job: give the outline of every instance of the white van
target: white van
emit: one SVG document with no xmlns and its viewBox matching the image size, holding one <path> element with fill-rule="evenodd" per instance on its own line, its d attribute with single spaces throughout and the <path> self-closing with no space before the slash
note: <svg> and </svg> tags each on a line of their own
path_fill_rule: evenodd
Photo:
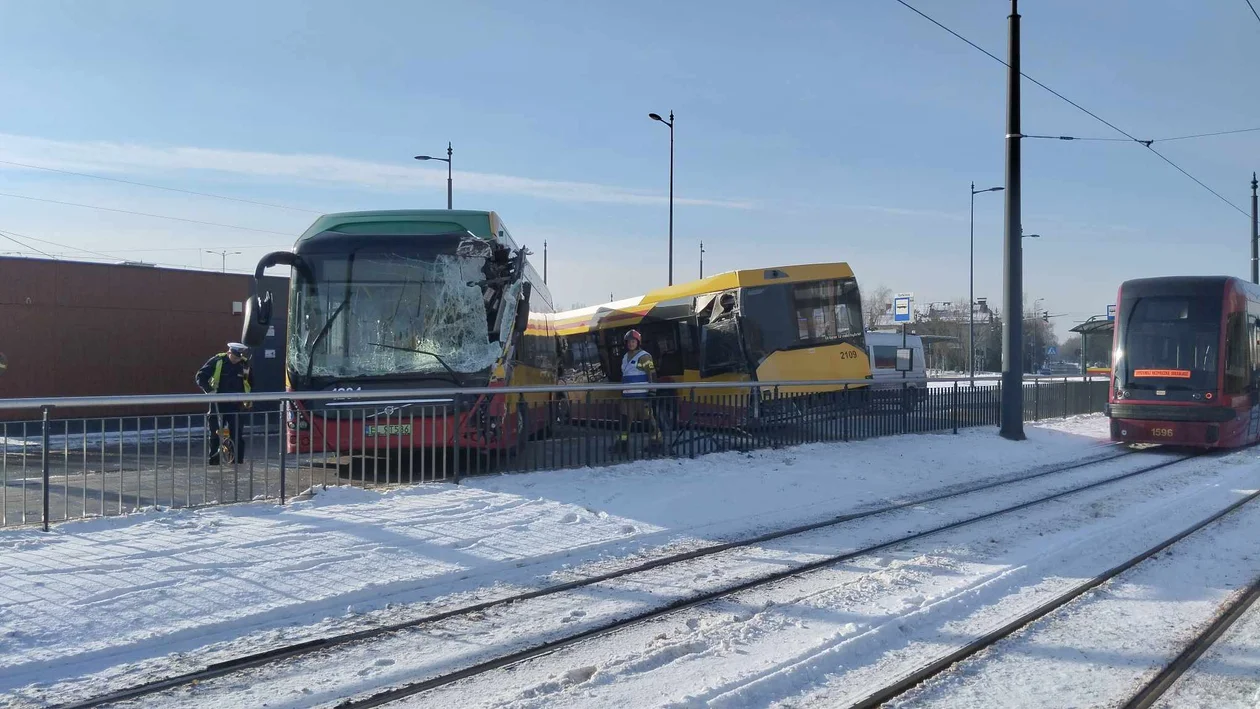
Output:
<svg viewBox="0 0 1260 709">
<path fill-rule="evenodd" d="M 903 404 L 912 409 L 922 397 L 927 387 L 927 379 L 922 339 L 919 335 L 907 334 L 903 337 L 901 332 L 881 331 L 865 331 L 865 341 L 871 365 L 871 372 L 873 381 L 872 388 L 876 390 L 899 390 L 904 387 L 909 390 L 910 395 Z M 897 370 L 897 351 L 904 348 L 911 350 L 911 367 L 909 371 L 902 372 Z"/>
</svg>

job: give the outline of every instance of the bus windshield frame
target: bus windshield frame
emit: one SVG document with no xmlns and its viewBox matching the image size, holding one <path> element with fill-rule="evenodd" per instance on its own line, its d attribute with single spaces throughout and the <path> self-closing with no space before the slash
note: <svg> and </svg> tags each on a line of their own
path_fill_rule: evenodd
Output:
<svg viewBox="0 0 1260 709">
<path fill-rule="evenodd" d="M 353 380 L 435 380 L 449 385 L 485 386 L 495 363 L 502 357 L 507 337 L 491 330 L 483 281 L 491 244 L 467 233 L 417 237 L 372 237 L 343 235 L 320 239 L 297 252 L 305 267 L 295 270 L 291 291 L 288 366 L 293 383 L 307 389 L 326 382 Z M 517 297 L 503 298 L 504 306 L 515 309 Z M 512 323 L 514 311 L 497 321 Z"/>
</svg>

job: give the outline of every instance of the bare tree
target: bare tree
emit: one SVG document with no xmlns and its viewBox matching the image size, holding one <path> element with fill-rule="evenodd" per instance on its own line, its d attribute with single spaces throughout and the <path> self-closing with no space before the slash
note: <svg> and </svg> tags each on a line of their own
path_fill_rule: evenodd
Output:
<svg viewBox="0 0 1260 709">
<path fill-rule="evenodd" d="M 886 320 L 892 304 L 892 289 L 882 284 L 871 289 L 864 291 L 862 295 L 862 308 L 864 321 L 866 329 L 871 330 L 875 329 Z"/>
</svg>

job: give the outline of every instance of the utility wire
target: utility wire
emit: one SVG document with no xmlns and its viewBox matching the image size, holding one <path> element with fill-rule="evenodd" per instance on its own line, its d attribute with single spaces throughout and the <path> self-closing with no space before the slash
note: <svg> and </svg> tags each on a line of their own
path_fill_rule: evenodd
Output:
<svg viewBox="0 0 1260 709">
<path fill-rule="evenodd" d="M 4 232 L 0 232 L 0 237 L 19 245 L 26 249 L 43 255 L 49 258 L 56 260 L 56 257 L 10 236 Z"/>
<path fill-rule="evenodd" d="M 206 247 L 203 246 L 194 246 L 190 247 L 139 248 L 121 249 L 111 249 L 110 253 L 114 254 L 133 253 L 165 252 L 186 251 L 199 251 Z M 242 249 L 262 249 L 275 248 L 279 249 L 290 248 L 293 244 L 252 244 L 248 245 L 232 245 L 228 246 L 218 245 L 212 245 L 221 250 Z"/>
<path fill-rule="evenodd" d="M 1161 159 L 1232 208 L 1245 216 L 1251 215 L 1162 154 L 1150 146 L 1153 140 L 1141 140 L 1036 79 L 1021 71 L 1020 76 L 1024 78 L 1136 143 L 1141 144 Z M 909 4 L 904 0 L 895 1 L 989 57 L 1009 68 L 1009 63 L 990 52 Z"/>
<path fill-rule="evenodd" d="M 0 164 L 45 171 L 74 176 L 101 180 L 173 192 L 225 200 L 280 209 L 320 214 L 318 211 L 303 208 L 251 200 L 242 198 L 184 189 L 139 182 L 99 175 L 72 171 L 6 160 L 0 160 Z"/>
<path fill-rule="evenodd" d="M 1190 135 L 1167 138 L 1157 139 L 1153 142 L 1166 142 L 1190 139 L 1243 133 L 1260 131 L 1260 127 L 1249 128 Z"/>
<path fill-rule="evenodd" d="M 38 238 L 15 232 L 4 230 L 0 230 L 0 234 L 3 234 L 27 240 L 84 253 L 90 254 L 112 260 L 116 258 L 115 256 L 101 252 L 95 251 L 60 243 Z M 40 252 L 51 257 L 56 257 L 44 252 Z"/>
<path fill-rule="evenodd" d="M 0 197 L 7 197 L 61 205 L 70 206 L 133 215 L 211 226 L 261 233 L 289 236 L 295 236 L 288 233 L 242 226 L 183 218 L 179 217 L 112 208 L 94 205 L 76 203 L 9 193 L 0 192 Z"/>
<path fill-rule="evenodd" d="M 1183 140 L 1260 131 L 1260 127 L 1247 128 L 1179 136 L 1138 141 L 1142 144 L 1167 142 Z M 1041 135 L 1021 134 L 1021 138 L 1048 139 L 1054 139 L 1068 141 L 1096 141 L 1119 142 L 1132 142 L 1126 138 L 1116 138 L 1094 137 Z"/>
<path fill-rule="evenodd" d="M 1066 141 L 1091 141 L 1114 142 L 1122 142 L 1126 143 L 1133 142 L 1129 139 L 1125 138 L 1080 137 L 1072 136 L 1065 136 L 1022 134 L 1018 137 L 1028 139 L 1046 139 Z"/>
<path fill-rule="evenodd" d="M 1260 12 L 1257 12 L 1255 7 L 1250 0 L 1246 0 L 1247 4 L 1253 13 L 1256 17 L 1259 22 L 1260 20 Z"/>
</svg>

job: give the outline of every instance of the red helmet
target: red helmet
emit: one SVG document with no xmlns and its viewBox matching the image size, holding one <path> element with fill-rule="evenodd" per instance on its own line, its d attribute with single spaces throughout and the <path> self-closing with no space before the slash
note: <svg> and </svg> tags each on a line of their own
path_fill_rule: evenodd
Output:
<svg viewBox="0 0 1260 709">
<path fill-rule="evenodd" d="M 632 329 L 623 334 L 623 343 L 627 342 L 631 339 L 635 339 L 637 341 L 642 345 L 642 337 L 640 332 L 636 329 Z"/>
</svg>

